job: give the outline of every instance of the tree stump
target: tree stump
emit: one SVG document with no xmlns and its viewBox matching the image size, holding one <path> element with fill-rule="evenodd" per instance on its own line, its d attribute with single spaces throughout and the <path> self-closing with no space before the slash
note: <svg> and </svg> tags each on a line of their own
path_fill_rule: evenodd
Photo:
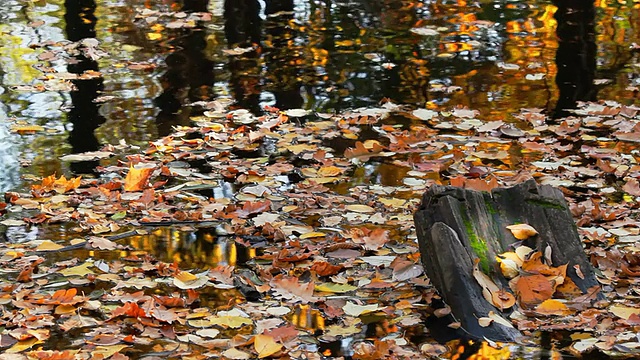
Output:
<svg viewBox="0 0 640 360">
<path fill-rule="evenodd" d="M 515 243 L 525 245 L 544 253 L 550 247 L 552 266 L 568 264 L 567 273 L 584 294 L 591 287 L 598 285 L 593 269 L 586 256 L 575 223 L 561 191 L 548 185 L 539 186 L 533 179 L 510 188 L 497 188 L 489 193 L 453 187 L 433 186 L 424 194 L 421 205 L 414 217 L 423 265 L 428 276 L 447 304 L 451 307 L 453 316 L 461 323 L 463 330 L 473 337 L 490 339 L 496 341 L 514 341 L 521 335 L 519 330 L 493 322 L 487 327 L 480 327 L 478 318 L 487 316 L 490 311 L 501 312 L 483 297 L 481 287 L 472 275 L 475 260 L 480 259 L 489 274 L 497 284 L 508 289 L 507 281 L 501 275 L 496 260 L 496 255 L 513 249 Z M 527 223 L 539 231 L 537 236 L 527 239 L 524 243 L 516 239 L 506 227 L 518 223 Z"/>
</svg>

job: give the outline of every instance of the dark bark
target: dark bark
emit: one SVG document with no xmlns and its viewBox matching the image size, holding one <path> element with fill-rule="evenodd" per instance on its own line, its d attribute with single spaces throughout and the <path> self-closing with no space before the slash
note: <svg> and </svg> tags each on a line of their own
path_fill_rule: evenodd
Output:
<svg viewBox="0 0 640 360">
<path fill-rule="evenodd" d="M 479 259 L 484 272 L 493 278 L 499 286 L 508 289 L 508 284 L 502 275 L 496 262 L 496 255 L 513 249 L 513 245 L 526 245 L 543 252 L 549 247 L 551 251 L 552 266 L 568 265 L 567 274 L 583 292 L 598 284 L 593 270 L 583 250 L 576 226 L 561 191 L 550 186 L 541 186 L 531 180 L 513 187 L 494 189 L 491 193 L 466 190 L 461 188 L 434 186 L 424 195 L 421 206 L 414 216 L 423 264 L 426 272 L 464 330 L 473 336 L 480 338 L 484 337 L 498 341 L 512 341 L 520 336 L 517 330 L 494 323 L 484 328 L 478 325 L 478 318 L 486 316 L 491 311 L 500 314 L 499 310 L 483 298 L 481 288 L 472 275 L 474 260 Z M 539 234 L 523 242 L 515 239 L 506 226 L 523 222 L 534 227 Z M 574 266 L 578 266 L 583 276 L 578 276 Z"/>
</svg>

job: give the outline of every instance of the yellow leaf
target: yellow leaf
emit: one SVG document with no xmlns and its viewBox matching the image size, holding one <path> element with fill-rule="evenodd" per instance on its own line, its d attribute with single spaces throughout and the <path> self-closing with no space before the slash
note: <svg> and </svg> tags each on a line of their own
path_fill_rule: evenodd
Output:
<svg viewBox="0 0 640 360">
<path fill-rule="evenodd" d="M 335 166 L 322 166 L 318 171 L 318 175 L 322 176 L 323 177 L 331 177 L 336 176 L 342 173 L 344 169 L 341 169 Z"/>
<path fill-rule="evenodd" d="M 55 310 L 55 314 L 59 315 L 68 314 L 73 314 L 75 313 L 77 309 L 75 306 L 71 305 L 58 305 Z"/>
<path fill-rule="evenodd" d="M 524 240 L 530 237 L 537 235 L 538 233 L 533 227 L 527 224 L 516 224 L 514 225 L 510 225 L 506 227 L 507 229 L 511 231 L 514 237 L 519 240 Z"/>
<path fill-rule="evenodd" d="M 108 358 L 124 349 L 128 347 L 127 345 L 111 345 L 107 346 L 98 346 L 91 352 L 92 358 L 100 358 L 104 359 Z"/>
<path fill-rule="evenodd" d="M 241 316 L 230 316 L 227 315 L 214 317 L 209 318 L 209 322 L 213 325 L 218 325 L 230 328 L 239 328 L 245 325 L 249 325 L 253 324 L 252 320 L 248 318 Z"/>
<path fill-rule="evenodd" d="M 623 319 L 627 320 L 634 314 L 638 316 L 640 316 L 640 308 L 632 307 L 619 304 L 615 304 L 609 308 L 609 311 L 615 315 Z"/>
<path fill-rule="evenodd" d="M 198 278 L 197 276 L 185 271 L 180 271 L 176 276 L 175 274 L 175 278 L 185 283 L 186 283 L 197 280 Z"/>
<path fill-rule="evenodd" d="M 49 240 L 45 240 L 34 250 L 39 251 L 53 251 L 58 250 L 64 247 L 64 246 L 55 243 Z"/>
<path fill-rule="evenodd" d="M 303 234 L 298 238 L 303 239 L 313 238 L 322 237 L 326 236 L 326 234 L 321 232 L 310 232 Z"/>
<path fill-rule="evenodd" d="M 502 273 L 507 279 L 511 279 L 519 275 L 519 271 L 520 267 L 516 262 L 510 259 L 503 259 L 497 256 L 497 260 L 500 265 L 500 268 Z"/>
<path fill-rule="evenodd" d="M 65 276 L 79 276 L 83 277 L 89 274 L 94 274 L 94 273 L 89 267 L 93 266 L 93 262 L 86 262 L 82 264 L 77 266 L 65 269 L 59 271 L 59 273 Z"/>
<path fill-rule="evenodd" d="M 369 206 L 360 204 L 355 204 L 351 205 L 347 205 L 346 208 L 347 210 L 358 213 L 372 213 L 376 210 L 375 209 Z"/>
<path fill-rule="evenodd" d="M 18 353 L 30 348 L 35 345 L 43 342 L 34 337 L 26 340 L 20 341 L 12 346 L 12 347 L 6 350 L 6 353 Z"/>
<path fill-rule="evenodd" d="M 203 275 L 197 276 L 185 271 L 182 271 L 174 277 L 173 284 L 181 289 L 193 289 L 201 287 L 207 284 L 209 280 L 208 276 Z"/>
<path fill-rule="evenodd" d="M 144 189 L 148 186 L 148 181 L 154 169 L 155 168 L 135 168 L 131 165 L 128 173 L 125 179 L 124 190 L 130 192 L 136 191 L 140 191 Z"/>
<path fill-rule="evenodd" d="M 148 39 L 153 41 L 154 40 L 160 40 L 162 38 L 162 34 L 160 33 L 148 33 L 146 34 Z"/>
<path fill-rule="evenodd" d="M 275 341 L 273 337 L 263 334 L 254 336 L 254 345 L 255 349 L 258 353 L 258 358 L 264 358 L 272 355 L 276 353 L 281 350 L 283 346 Z"/>
<path fill-rule="evenodd" d="M 515 249 L 516 256 L 517 254 L 518 259 L 520 259 L 519 265 L 522 266 L 523 262 L 527 259 L 529 254 L 530 254 L 535 251 L 531 248 L 526 246 L 520 246 Z"/>
<path fill-rule="evenodd" d="M 19 134 L 32 134 L 36 132 L 43 131 L 45 130 L 44 127 L 36 125 L 27 125 L 23 126 L 12 126 L 10 130 Z"/>
<path fill-rule="evenodd" d="M 535 311 L 540 314 L 547 315 L 567 315 L 573 312 L 565 305 L 565 304 L 557 300 L 553 299 L 547 299 L 540 304 L 536 306 Z"/>
<path fill-rule="evenodd" d="M 329 283 L 322 283 L 324 284 L 319 284 L 315 285 L 315 291 L 334 293 L 345 293 L 357 289 L 357 287 L 352 285 L 345 284 Z"/>
</svg>

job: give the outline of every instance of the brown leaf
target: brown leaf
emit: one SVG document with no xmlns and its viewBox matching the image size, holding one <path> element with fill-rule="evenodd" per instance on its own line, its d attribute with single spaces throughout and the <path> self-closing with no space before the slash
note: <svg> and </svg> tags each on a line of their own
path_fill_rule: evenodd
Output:
<svg viewBox="0 0 640 360">
<path fill-rule="evenodd" d="M 640 184 L 637 179 L 633 178 L 631 178 L 623 185 L 622 189 L 629 194 L 633 196 L 640 196 Z"/>
<path fill-rule="evenodd" d="M 539 304 L 548 299 L 550 299 L 554 291 L 554 286 L 545 276 L 537 274 L 532 275 L 520 276 L 516 282 L 515 289 L 520 305 L 524 308 L 531 308 Z"/>
<path fill-rule="evenodd" d="M 314 272 L 319 276 L 329 276 L 334 275 L 340 272 L 344 267 L 340 265 L 332 265 L 331 263 L 324 261 L 318 261 L 311 266 L 310 270 Z"/>
<path fill-rule="evenodd" d="M 270 282 L 272 289 L 275 293 L 275 295 L 296 302 L 307 303 L 316 301 L 319 299 L 313 296 L 313 293 L 315 286 L 313 282 L 305 283 L 300 283 L 298 277 L 286 277 L 281 274 L 272 279 Z"/>
</svg>

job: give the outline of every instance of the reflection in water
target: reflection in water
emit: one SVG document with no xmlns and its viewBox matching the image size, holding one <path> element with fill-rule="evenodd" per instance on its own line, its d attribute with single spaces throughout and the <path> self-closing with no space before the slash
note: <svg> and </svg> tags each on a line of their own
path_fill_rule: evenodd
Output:
<svg viewBox="0 0 640 360">
<path fill-rule="evenodd" d="M 162 227 L 154 230 L 148 235 L 132 237 L 129 244 L 135 249 L 148 252 L 161 261 L 177 263 L 184 267 L 193 268 L 211 268 L 219 265 L 242 266 L 257 255 L 257 250 L 253 248 L 248 248 L 237 243 L 233 237 L 223 237 L 215 235 L 215 229 L 203 228 L 196 231 L 187 231 L 171 227 Z"/>
<path fill-rule="evenodd" d="M 178 35 L 168 43 L 171 45 L 171 53 L 165 58 L 166 72 L 160 77 L 163 93 L 154 100 L 160 110 L 156 118 L 156 123 L 159 136 L 165 136 L 172 132 L 173 126 L 187 124 L 190 115 L 189 108 L 183 106 L 187 103 L 210 99 L 212 95 L 211 90 L 215 80 L 214 67 L 215 63 L 207 58 L 205 51 L 207 46 L 206 33 L 203 24 L 198 23 L 196 27 L 180 29 Z M 181 10 L 187 13 L 200 12 L 206 12 L 209 0 L 184 0 Z"/>
<path fill-rule="evenodd" d="M 242 56 L 230 55 L 228 67 L 230 74 L 230 84 L 237 107 L 247 109 L 256 115 L 261 114 L 260 99 L 260 78 L 261 74 L 260 67 L 261 61 L 260 57 L 261 25 L 262 21 L 259 15 L 261 7 L 257 0 L 224 0 L 225 37 L 230 49 L 254 47 Z"/>
<path fill-rule="evenodd" d="M 72 153 L 79 153 L 98 150 L 101 146 L 94 132 L 106 119 L 99 114 L 99 105 L 94 101 L 103 89 L 103 77 L 92 77 L 88 79 L 74 79 L 73 83 L 77 90 L 70 93 L 73 106 L 68 113 L 68 120 L 73 126 L 68 140 L 72 147 Z M 65 16 L 67 39 L 74 42 L 80 42 L 84 39 L 95 39 L 96 35 L 95 26 L 97 20 L 95 16 L 96 4 L 94 0 L 65 0 L 66 11 Z M 68 71 L 74 74 L 81 75 L 89 71 L 99 71 L 97 61 L 86 56 L 85 52 L 81 51 L 69 60 Z M 82 161 L 71 163 L 71 170 L 75 173 L 93 173 L 99 161 Z M 80 43 L 79 47 L 87 46 Z"/>
<path fill-rule="evenodd" d="M 265 45 L 265 59 L 267 73 L 265 80 L 275 84 L 271 91 L 275 98 L 275 107 L 282 109 L 302 108 L 304 101 L 301 92 L 300 67 L 295 66 L 304 61 L 298 51 L 293 51 L 290 47 L 294 45 L 296 34 L 290 24 L 293 20 L 294 10 L 293 0 L 272 0 L 266 2 L 265 13 L 266 18 L 265 25 L 265 37 L 269 45 Z"/>
<path fill-rule="evenodd" d="M 597 47 L 595 41 L 595 8 L 593 0 L 555 0 L 558 7 L 555 16 L 558 23 L 556 30 L 559 44 L 556 55 L 556 62 L 558 70 L 556 77 L 556 83 L 559 89 L 559 95 L 554 115 L 555 119 L 569 116 L 567 109 L 575 108 L 577 101 L 596 101 L 596 94 L 593 84 L 595 74 Z"/>
</svg>

